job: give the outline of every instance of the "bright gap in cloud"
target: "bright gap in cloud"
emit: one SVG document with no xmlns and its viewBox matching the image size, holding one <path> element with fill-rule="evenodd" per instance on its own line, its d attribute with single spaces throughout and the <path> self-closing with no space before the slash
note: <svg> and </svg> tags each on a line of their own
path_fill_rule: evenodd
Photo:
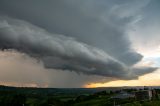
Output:
<svg viewBox="0 0 160 106">
<path fill-rule="evenodd" d="M 114 87 L 129 86 L 159 86 L 160 84 L 160 70 L 158 70 L 152 73 L 148 74 L 147 74 L 143 76 L 141 76 L 136 80 L 122 80 L 112 81 L 104 83 L 92 83 L 85 85 L 86 88 L 90 88 L 101 87 Z"/>
</svg>

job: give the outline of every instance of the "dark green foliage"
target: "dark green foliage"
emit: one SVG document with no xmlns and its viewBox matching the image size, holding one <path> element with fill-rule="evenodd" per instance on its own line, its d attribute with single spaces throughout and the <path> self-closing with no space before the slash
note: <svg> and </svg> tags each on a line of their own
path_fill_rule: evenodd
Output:
<svg viewBox="0 0 160 106">
<path fill-rule="evenodd" d="M 25 105 L 26 99 L 25 95 L 21 95 L 17 94 L 14 95 L 10 94 L 12 95 L 1 96 L 0 104 L 3 106 L 21 106 Z"/>
<path fill-rule="evenodd" d="M 0 106 L 113 106 L 114 104 L 124 106 L 160 106 L 160 102 L 159 97 L 160 91 L 159 89 L 155 89 L 155 90 L 157 93 L 152 101 L 139 101 L 133 98 L 119 99 L 112 99 L 111 97 L 121 92 L 122 90 L 114 90 L 115 91 L 108 90 L 106 93 L 106 90 L 96 91 L 96 89 L 82 89 L 84 88 L 76 89 L 55 89 L 47 88 L 49 89 L 39 88 L 23 88 L 7 87 L 4 86 L 0 87 Z M 122 89 L 126 92 L 132 93 L 138 89 Z"/>
</svg>

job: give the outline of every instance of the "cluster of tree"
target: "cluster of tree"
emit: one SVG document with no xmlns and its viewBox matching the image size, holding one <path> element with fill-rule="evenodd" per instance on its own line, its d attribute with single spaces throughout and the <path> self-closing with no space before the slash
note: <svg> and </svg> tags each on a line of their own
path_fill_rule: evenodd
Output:
<svg viewBox="0 0 160 106">
<path fill-rule="evenodd" d="M 58 89 L 46 89 L 26 88 L 22 88 L 6 87 L 2 86 L 1 88 L 0 86 L 0 106 L 87 106 L 110 106 L 114 105 L 114 102 L 115 100 L 111 98 L 112 96 L 117 94 L 121 92 L 122 90 L 107 91 L 100 91 L 92 94 L 88 93 L 80 95 L 77 92 L 81 92 L 83 89 L 79 91 L 79 90 L 76 91 L 76 93 L 71 92 L 71 91 L 67 93 L 67 90 L 62 88 L 60 93 Z M 146 104 L 146 102 L 138 101 L 132 98 L 125 98 L 127 99 L 122 99 L 116 100 L 116 103 L 126 106 L 134 104 Z M 123 89 L 123 92 L 124 91 L 130 93 L 137 91 L 137 89 Z M 152 102 L 155 101 L 159 101 L 158 96 L 159 95 L 156 95 L 156 99 L 152 100 Z M 160 94 L 160 89 L 155 89 L 155 92 L 157 92 L 157 94 Z M 159 102 L 155 102 L 158 104 L 159 104 Z M 148 104 L 150 103 L 149 101 Z"/>
<path fill-rule="evenodd" d="M 68 99 L 70 100 L 63 101 L 59 98 L 53 94 L 48 94 L 41 92 L 35 92 L 34 90 L 30 90 L 30 93 L 28 90 L 22 89 L 24 90 L 16 89 L 10 89 L 6 88 L 8 89 L 1 89 L 0 92 L 0 106 L 2 105 L 3 106 L 73 106 L 77 103 L 79 103 L 92 100 L 99 98 L 100 94 L 102 96 L 106 96 L 112 94 L 112 92 L 106 93 L 108 92 L 104 91 L 92 94 L 91 95 L 89 94 L 77 96 L 73 99 Z M 64 96 L 63 94 L 61 95 L 61 94 L 57 96 Z"/>
<path fill-rule="evenodd" d="M 14 94 L 16 95 L 12 95 L 0 96 L 0 105 L 3 106 L 24 106 L 26 102 L 26 97 L 24 95 L 18 94 Z"/>
</svg>

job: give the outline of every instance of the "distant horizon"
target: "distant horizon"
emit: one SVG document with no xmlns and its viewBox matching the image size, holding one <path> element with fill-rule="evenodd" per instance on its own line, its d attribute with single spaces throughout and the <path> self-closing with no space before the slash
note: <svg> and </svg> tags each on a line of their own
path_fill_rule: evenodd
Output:
<svg viewBox="0 0 160 106">
<path fill-rule="evenodd" d="M 66 88 L 62 88 L 52 87 L 29 87 L 25 86 L 27 87 L 23 86 L 12 86 L 4 85 L 0 85 L 0 87 L 9 87 L 22 88 L 36 88 L 49 89 L 53 89 L 51 88 L 55 89 L 53 88 L 58 89 L 99 89 L 103 88 L 101 89 L 105 88 L 103 89 L 108 88 L 138 88 L 151 87 L 159 87 L 160 89 L 160 86 L 116 86 L 110 87 L 112 86 L 108 87 L 101 87 L 87 88 L 83 87 L 75 88 L 68 88 L 70 87 Z"/>
</svg>

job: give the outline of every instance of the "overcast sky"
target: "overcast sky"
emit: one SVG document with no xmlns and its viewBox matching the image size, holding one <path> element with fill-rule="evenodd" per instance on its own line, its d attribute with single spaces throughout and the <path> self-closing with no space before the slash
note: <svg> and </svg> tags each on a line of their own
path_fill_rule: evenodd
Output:
<svg viewBox="0 0 160 106">
<path fill-rule="evenodd" d="M 131 81 L 132 80 L 139 80 L 142 76 L 157 72 L 159 72 L 160 60 L 160 34 L 159 28 L 160 26 L 160 16 L 159 12 L 160 8 L 160 0 L 79 0 L 5 0 L 0 0 L 0 74 L 0 83 L 2 84 L 18 86 L 29 86 L 52 87 L 83 87 L 89 84 L 98 83 L 106 83 L 121 80 Z"/>
</svg>

